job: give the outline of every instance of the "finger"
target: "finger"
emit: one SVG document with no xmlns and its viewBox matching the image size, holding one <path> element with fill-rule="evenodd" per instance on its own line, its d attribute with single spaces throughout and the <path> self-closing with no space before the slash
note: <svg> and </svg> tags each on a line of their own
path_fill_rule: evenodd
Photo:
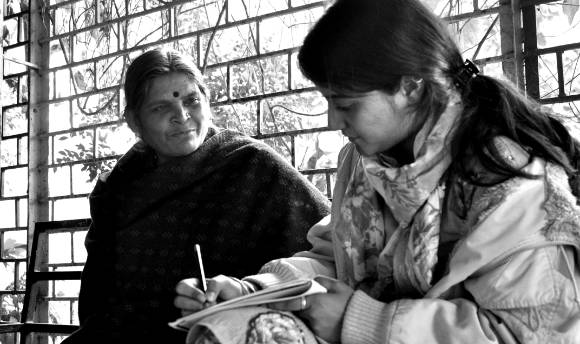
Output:
<svg viewBox="0 0 580 344">
<path fill-rule="evenodd" d="M 195 313 L 193 311 L 181 310 L 181 313 L 182 317 L 186 316 L 190 314 Z"/>
<path fill-rule="evenodd" d="M 285 301 L 273 303 L 269 303 L 267 306 L 272 309 L 278 310 L 289 311 L 302 311 L 308 308 L 309 306 L 308 300 L 306 296 L 302 297 Z"/>
<path fill-rule="evenodd" d="M 206 302 L 210 303 L 212 304 L 216 302 L 217 298 L 221 291 L 222 287 L 220 282 L 218 276 L 211 279 L 207 279 L 206 281 L 207 289 L 205 295 Z"/>
<path fill-rule="evenodd" d="M 207 300 L 214 303 L 217 299 L 224 300 L 228 300 L 237 297 L 241 296 L 243 293 L 239 282 L 236 281 L 236 280 L 224 275 L 218 275 L 207 281 L 207 285 L 208 289 L 206 293 Z"/>
<path fill-rule="evenodd" d="M 205 302 L 206 298 L 202 291 L 197 287 L 199 284 L 199 280 L 196 278 L 188 278 L 190 279 L 185 279 L 179 282 L 176 287 L 176 292 L 178 296 L 182 296 L 197 300 L 200 302 Z"/>
<path fill-rule="evenodd" d="M 187 279 L 181 280 L 176 286 L 176 293 L 180 295 L 192 295 L 194 290 L 199 288 L 197 288 L 199 282 L 197 278 L 189 278 Z"/>
<path fill-rule="evenodd" d="M 192 311 L 197 311 L 203 309 L 203 303 L 199 301 L 183 296 L 178 296 L 174 298 L 174 303 L 175 307 L 176 307 L 183 310 Z"/>
</svg>

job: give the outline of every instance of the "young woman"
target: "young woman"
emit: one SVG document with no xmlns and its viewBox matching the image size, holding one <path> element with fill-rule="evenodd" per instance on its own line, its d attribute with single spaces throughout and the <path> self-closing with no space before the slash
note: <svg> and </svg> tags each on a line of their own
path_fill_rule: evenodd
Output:
<svg viewBox="0 0 580 344">
<path fill-rule="evenodd" d="M 180 315 L 172 305 L 175 283 L 199 272 L 194 246 L 200 244 L 204 253 L 205 272 L 214 274 L 226 270 L 228 274 L 241 277 L 254 272 L 267 261 L 308 247 L 304 238 L 307 229 L 328 214 L 328 200 L 300 173 L 264 143 L 230 130 L 220 130 L 212 124 L 208 90 L 199 71 L 191 58 L 173 50 L 156 49 L 148 51 L 136 58 L 128 68 L 124 86 L 126 105 L 124 114 L 130 127 L 141 140 L 118 161 L 112 171 L 102 174 L 90 197 L 92 221 L 86 240 L 88 256 L 82 277 L 79 305 L 80 330 L 67 339 L 65 343 L 184 343 L 186 334 L 171 330 L 166 324 Z"/>
<path fill-rule="evenodd" d="M 219 302 L 282 280 L 316 276 L 329 293 L 309 296 L 298 301 L 275 305 L 277 309 L 294 311 L 312 334 L 327 342 L 361 343 L 580 343 L 580 210 L 570 184 L 576 171 L 577 148 L 564 127 L 508 83 L 480 74 L 472 63 L 464 60 L 442 21 L 416 0 L 337 0 L 308 34 L 298 56 L 303 73 L 317 85 L 328 101 L 329 127 L 339 130 L 352 141 L 342 149 L 330 217 L 310 229 L 308 238 L 314 248 L 291 257 L 270 262 L 256 275 L 244 278 L 241 282 L 221 276 L 209 280 L 207 294 L 200 292 L 194 279 L 178 283 L 175 304 L 185 313 L 197 311 L 207 302 Z M 224 342 L 234 337 L 221 335 L 225 316 L 242 328 L 234 313 L 212 315 L 190 331 L 190 341 L 212 338 Z M 252 312 L 247 327 L 267 309 Z M 242 339 L 257 330 L 236 333 Z"/>
</svg>

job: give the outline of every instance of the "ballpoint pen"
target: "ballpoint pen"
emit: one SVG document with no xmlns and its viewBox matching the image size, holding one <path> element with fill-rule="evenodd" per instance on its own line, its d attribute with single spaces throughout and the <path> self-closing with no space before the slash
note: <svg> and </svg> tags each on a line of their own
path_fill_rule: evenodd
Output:
<svg viewBox="0 0 580 344">
<path fill-rule="evenodd" d="M 203 291 L 207 293 L 207 286 L 205 274 L 204 267 L 201 254 L 201 249 L 199 244 L 195 244 L 195 249 L 197 256 L 198 263 L 201 277 L 200 275 Z"/>
</svg>

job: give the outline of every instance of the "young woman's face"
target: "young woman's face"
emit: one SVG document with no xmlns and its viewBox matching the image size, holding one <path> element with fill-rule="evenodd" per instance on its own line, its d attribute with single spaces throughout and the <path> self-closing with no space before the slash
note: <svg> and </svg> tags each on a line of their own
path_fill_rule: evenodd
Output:
<svg viewBox="0 0 580 344">
<path fill-rule="evenodd" d="M 417 129 L 414 112 L 410 111 L 409 98 L 400 90 L 391 95 L 383 91 L 378 90 L 362 93 L 348 93 L 324 88 L 320 88 L 321 92 L 328 101 L 328 124 L 331 129 L 340 130 L 349 140 L 355 144 L 360 154 L 367 156 L 396 149 L 411 150 L 397 153 L 407 155 L 412 153 L 412 141 Z"/>
<path fill-rule="evenodd" d="M 148 95 L 137 117 L 137 130 L 142 140 L 156 151 L 160 164 L 173 157 L 188 155 L 198 149 L 204 140 L 211 122 L 211 112 L 208 101 L 192 78 L 182 73 L 172 73 L 153 79 Z"/>
</svg>

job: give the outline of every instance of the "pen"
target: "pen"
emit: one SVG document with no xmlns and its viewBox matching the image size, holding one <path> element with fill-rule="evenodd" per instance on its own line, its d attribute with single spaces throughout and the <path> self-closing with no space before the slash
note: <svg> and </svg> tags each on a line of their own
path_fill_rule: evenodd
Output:
<svg viewBox="0 0 580 344">
<path fill-rule="evenodd" d="M 199 244 L 195 244 L 195 249 L 197 256 L 201 278 L 202 287 L 204 292 L 207 292 L 207 287 L 206 280 L 203 263 L 201 253 L 201 249 Z"/>
</svg>

